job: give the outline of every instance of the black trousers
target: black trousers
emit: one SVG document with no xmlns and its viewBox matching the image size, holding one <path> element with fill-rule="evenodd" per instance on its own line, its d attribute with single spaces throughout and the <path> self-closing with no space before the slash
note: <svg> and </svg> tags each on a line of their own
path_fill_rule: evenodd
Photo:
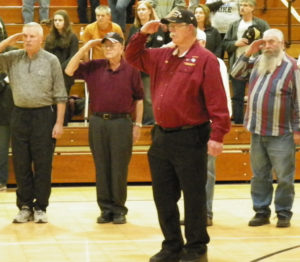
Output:
<svg viewBox="0 0 300 262">
<path fill-rule="evenodd" d="M 206 228 L 206 197 L 205 188 L 207 177 L 207 142 L 209 137 L 210 127 L 208 123 L 201 126 L 174 132 L 166 132 L 156 125 L 152 131 L 152 144 L 148 153 L 148 157 L 152 176 L 153 194 L 158 214 L 159 223 L 165 239 L 163 240 L 162 248 L 177 252 L 183 248 L 201 253 L 206 253 L 206 245 L 209 241 L 209 237 Z M 186 243 L 184 246 L 184 241 L 181 232 L 179 221 L 179 212 L 177 203 L 180 198 L 182 189 L 184 196 L 185 224 L 185 231 Z"/>
<path fill-rule="evenodd" d="M 87 2 L 88 0 L 77 0 L 78 6 L 78 10 L 77 8 L 78 14 L 78 15 L 80 23 L 88 23 L 96 21 L 95 12 L 95 8 L 100 5 L 100 0 L 89 0 L 91 6 L 91 20 L 90 22 L 87 16 Z"/>
<path fill-rule="evenodd" d="M 52 138 L 52 131 L 56 118 L 56 113 L 52 106 L 33 109 L 24 109 L 16 107 L 13 109 L 11 121 L 12 139 L 12 148 L 14 169 L 16 177 L 17 187 L 17 206 L 20 208 L 25 205 L 31 208 L 40 209 L 45 211 L 49 203 L 49 199 L 51 191 L 51 180 L 52 162 L 55 143 L 55 139 Z"/>
<path fill-rule="evenodd" d="M 90 118 L 89 131 L 89 141 L 94 160 L 96 171 L 97 202 L 101 211 L 117 215 L 121 213 L 126 214 L 128 210 L 125 205 L 127 197 L 127 184 L 128 168 L 132 153 L 132 121 L 128 118 L 122 118 L 107 120 L 105 120 L 100 117 L 92 115 Z"/>
</svg>

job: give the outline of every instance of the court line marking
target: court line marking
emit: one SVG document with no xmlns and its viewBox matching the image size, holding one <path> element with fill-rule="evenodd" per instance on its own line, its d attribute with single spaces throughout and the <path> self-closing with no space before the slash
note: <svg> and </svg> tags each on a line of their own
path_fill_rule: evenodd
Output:
<svg viewBox="0 0 300 262">
<path fill-rule="evenodd" d="M 61 240 L 53 241 L 55 240 L 47 241 L 40 241 L 18 242 L 0 242 L 0 246 L 14 246 L 23 245 L 27 246 L 34 245 L 39 245 L 60 244 L 85 244 L 86 254 L 89 255 L 89 251 L 88 249 L 90 244 L 95 244 L 116 243 L 129 243 L 134 242 L 141 243 L 162 241 L 161 237 L 157 237 L 159 238 L 152 239 L 120 240 L 85 240 L 87 239 L 79 240 L 67 240 L 59 241 Z M 259 237 L 215 237 L 211 240 L 234 240 L 238 241 L 242 240 L 253 239 L 261 240 L 266 239 L 300 239 L 300 235 L 296 235 L 298 236 L 281 236 Z"/>
<path fill-rule="evenodd" d="M 278 254 L 283 253 L 287 251 L 289 251 L 293 249 L 300 248 L 300 245 L 296 245 L 298 246 L 295 246 L 288 248 L 280 250 L 276 252 L 271 253 L 264 256 L 250 261 L 251 262 L 258 262 L 267 258 L 274 256 Z"/>
</svg>

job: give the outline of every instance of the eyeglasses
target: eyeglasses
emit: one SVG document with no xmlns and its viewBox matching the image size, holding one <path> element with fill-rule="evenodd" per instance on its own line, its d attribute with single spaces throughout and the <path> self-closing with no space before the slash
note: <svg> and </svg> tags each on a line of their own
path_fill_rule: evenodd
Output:
<svg viewBox="0 0 300 262">
<path fill-rule="evenodd" d="M 182 27 L 186 26 L 188 25 L 184 23 L 180 24 L 174 23 L 169 24 L 167 26 L 169 31 L 172 30 L 177 30 Z"/>
</svg>

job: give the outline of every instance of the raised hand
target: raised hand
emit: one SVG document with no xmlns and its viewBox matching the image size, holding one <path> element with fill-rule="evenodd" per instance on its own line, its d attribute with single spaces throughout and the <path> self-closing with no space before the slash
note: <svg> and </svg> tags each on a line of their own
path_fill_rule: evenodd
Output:
<svg viewBox="0 0 300 262">
<path fill-rule="evenodd" d="M 259 52 L 264 46 L 264 40 L 262 39 L 258 39 L 260 40 L 255 40 L 249 47 L 245 53 L 245 56 L 249 57 L 254 54 Z"/>
<path fill-rule="evenodd" d="M 158 31 L 158 30 L 161 25 L 160 20 L 152 20 L 143 25 L 141 29 L 141 33 L 146 34 L 152 34 Z"/>
</svg>

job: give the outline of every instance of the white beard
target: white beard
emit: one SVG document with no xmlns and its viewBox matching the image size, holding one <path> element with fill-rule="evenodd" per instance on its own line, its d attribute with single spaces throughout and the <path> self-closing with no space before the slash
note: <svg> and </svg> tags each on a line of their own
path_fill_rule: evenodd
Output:
<svg viewBox="0 0 300 262">
<path fill-rule="evenodd" d="M 278 50 L 278 52 L 271 54 L 265 53 L 265 52 L 262 54 L 260 59 L 258 63 L 258 67 L 257 70 L 259 75 L 272 74 L 281 63 L 284 54 L 283 50 Z"/>
</svg>

